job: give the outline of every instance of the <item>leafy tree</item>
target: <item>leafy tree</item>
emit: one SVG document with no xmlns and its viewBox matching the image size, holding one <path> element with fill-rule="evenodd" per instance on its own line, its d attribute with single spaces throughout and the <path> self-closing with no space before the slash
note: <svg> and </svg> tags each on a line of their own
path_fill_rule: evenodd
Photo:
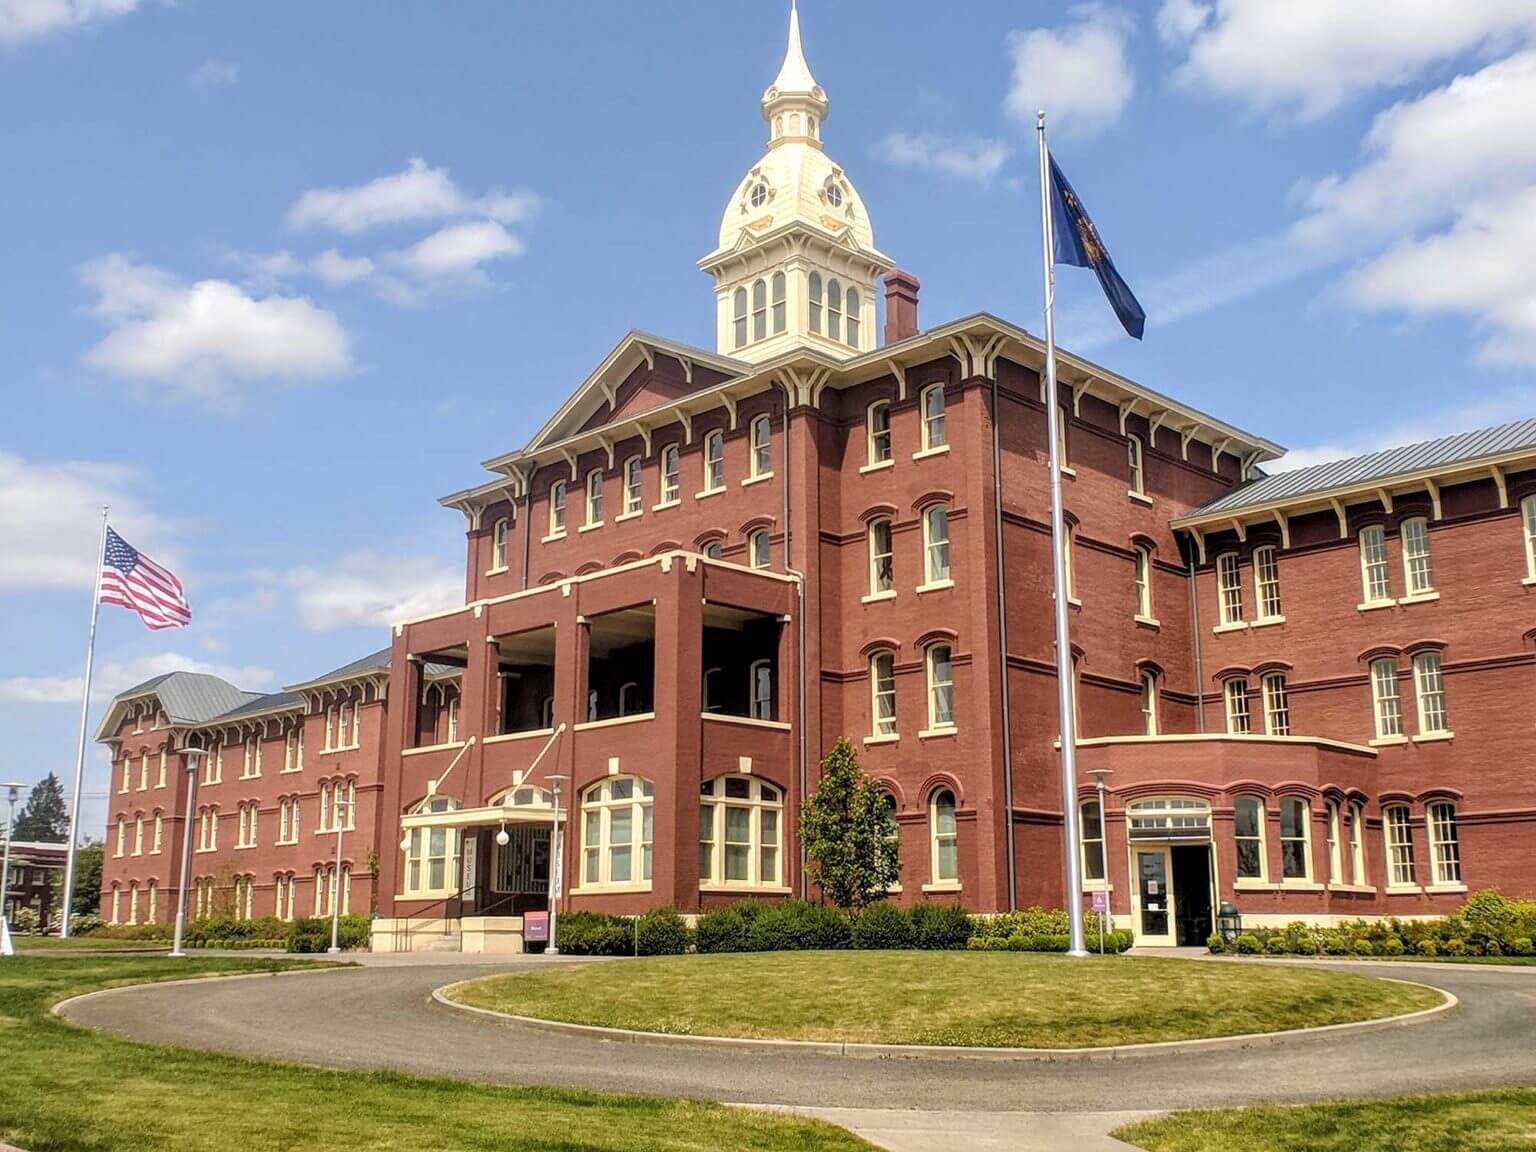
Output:
<svg viewBox="0 0 1536 1152">
<path fill-rule="evenodd" d="M 76 852 L 76 863 L 73 898 L 71 904 L 71 915 L 95 915 L 100 911 L 102 869 L 104 854 L 104 844 L 98 840 L 81 845 Z"/>
<path fill-rule="evenodd" d="M 68 839 L 69 819 L 62 786 L 56 775 L 51 772 L 34 787 L 16 818 L 15 838 L 20 841 L 63 843 Z"/>
<path fill-rule="evenodd" d="M 846 738 L 841 738 L 823 761 L 820 782 L 802 807 L 802 834 L 814 879 L 826 897 L 839 907 L 855 915 L 864 907 L 881 899 L 899 879 L 899 858 L 887 797 L 879 785 L 859 768 L 853 747 Z"/>
</svg>

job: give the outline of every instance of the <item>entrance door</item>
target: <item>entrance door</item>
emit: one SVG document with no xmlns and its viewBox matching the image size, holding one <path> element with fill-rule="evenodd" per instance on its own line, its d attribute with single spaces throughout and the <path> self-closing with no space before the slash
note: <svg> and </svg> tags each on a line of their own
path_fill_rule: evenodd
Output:
<svg viewBox="0 0 1536 1152">
<path fill-rule="evenodd" d="M 1175 943 L 1173 895 L 1169 880 L 1170 873 L 1169 850 L 1162 846 L 1153 848 L 1136 847 L 1135 854 L 1139 909 L 1138 944 L 1171 946 Z"/>
<path fill-rule="evenodd" d="M 1180 946 L 1203 946 L 1212 932 L 1211 849 L 1209 845 L 1185 845 L 1172 847 L 1172 867 L 1177 941 Z"/>
</svg>

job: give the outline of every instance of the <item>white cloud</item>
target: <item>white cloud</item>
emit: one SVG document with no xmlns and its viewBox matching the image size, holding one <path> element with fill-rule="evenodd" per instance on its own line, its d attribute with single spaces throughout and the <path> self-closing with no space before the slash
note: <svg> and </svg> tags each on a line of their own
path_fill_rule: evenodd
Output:
<svg viewBox="0 0 1536 1152">
<path fill-rule="evenodd" d="M 121 254 L 110 254 L 81 268 L 82 280 L 99 294 L 93 311 L 111 331 L 86 357 L 86 362 L 138 385 L 163 385 L 175 396 L 218 402 L 231 398 L 236 384 L 264 380 L 295 381 L 339 375 L 351 371 L 350 339 L 334 315 L 303 298 L 272 295 L 256 298 L 228 280 L 205 280 L 186 286 L 164 270 L 134 262 Z"/>
<path fill-rule="evenodd" d="M 351 235 L 384 225 L 479 216 L 508 225 L 527 221 L 539 207 L 538 197 L 526 191 L 507 193 L 497 191 L 476 199 L 463 192 L 444 168 L 431 168 L 424 160 L 414 157 L 403 171 L 358 185 L 305 190 L 287 213 L 288 226 L 299 229 L 323 228 Z"/>
<path fill-rule="evenodd" d="M 188 82 L 192 87 L 203 88 L 219 87 L 236 84 L 239 76 L 239 66 L 232 62 L 213 59 L 208 59 L 188 77 Z"/>
<path fill-rule="evenodd" d="M 139 5 L 139 0 L 0 0 L 0 44 L 15 44 L 133 12 Z"/>
<path fill-rule="evenodd" d="M 1536 4 L 1526 0 L 1278 0 L 1168 0 L 1158 15 L 1160 33 L 1189 39 L 1189 55 L 1177 74 L 1179 81 L 1242 100 L 1264 110 L 1293 108 L 1304 120 L 1321 117 L 1363 91 L 1411 82 L 1434 64 L 1479 49 L 1506 47 L 1536 32 Z"/>
<path fill-rule="evenodd" d="M 1042 28 L 1010 33 L 1007 44 L 1013 59 L 1013 72 L 1004 107 L 1009 116 L 1033 126 L 1037 110 L 1045 109 L 1051 129 L 1061 135 L 1092 136 L 1115 123 L 1134 91 L 1134 75 L 1126 53 L 1126 40 L 1135 25 L 1132 16 L 1120 10 L 1090 3 L 1070 9 L 1075 22 L 1059 29 Z"/>
<path fill-rule="evenodd" d="M 164 546 L 171 530 L 165 521 L 148 510 L 137 492 L 142 485 L 137 471 L 121 465 L 80 461 L 48 463 L 32 461 L 0 450 L 0 574 L 0 590 L 90 589 L 97 569 L 102 505 L 111 505 L 113 526 L 135 545 L 152 554 L 161 563 L 171 564 L 174 556 Z"/>
<path fill-rule="evenodd" d="M 392 254 L 391 260 L 414 276 L 423 279 L 476 275 L 487 262 L 520 255 L 524 248 L 524 244 L 497 221 L 484 220 L 467 222 L 446 226 L 403 251 Z"/>
<path fill-rule="evenodd" d="M 464 579 L 462 569 L 435 557 L 388 556 L 359 552 L 346 557 L 328 569 L 301 567 L 287 573 L 283 582 L 293 590 L 304 626 L 316 631 L 329 631 L 345 627 L 387 627 L 396 621 L 460 606 L 464 603 Z"/>
<path fill-rule="evenodd" d="M 265 690 L 273 683 L 273 671 L 261 666 L 212 663 L 174 652 L 165 652 L 127 660 L 106 660 L 93 670 L 91 698 L 93 702 L 105 701 L 121 692 L 155 676 L 174 671 L 183 671 L 215 675 L 243 689 L 254 691 Z M 80 674 L 45 677 L 15 677 L 0 679 L 0 702 L 79 705 L 83 679 Z"/>
<path fill-rule="evenodd" d="M 1513 195 L 1468 206 L 1449 230 L 1424 239 L 1406 239 L 1350 277 L 1347 287 L 1349 299 L 1368 310 L 1399 309 L 1415 315 L 1446 313 L 1469 315 L 1486 335 L 1481 352 L 1484 361 L 1536 364 L 1536 185 Z"/>
<path fill-rule="evenodd" d="M 879 145 L 878 152 L 886 161 L 899 167 L 921 168 L 986 184 L 996 175 L 1011 154 L 1010 146 L 1001 140 L 973 136 L 951 138 L 930 134 L 914 134 L 893 130 Z"/>
<path fill-rule="evenodd" d="M 315 277 L 329 284 L 344 284 L 367 278 L 374 270 L 374 262 L 365 257 L 348 257 L 333 249 L 328 249 L 314 258 L 308 266 Z"/>
</svg>

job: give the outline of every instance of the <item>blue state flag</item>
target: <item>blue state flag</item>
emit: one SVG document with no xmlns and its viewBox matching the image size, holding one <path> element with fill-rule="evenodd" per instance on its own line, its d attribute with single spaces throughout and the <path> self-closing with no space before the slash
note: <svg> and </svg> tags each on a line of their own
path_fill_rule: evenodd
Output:
<svg viewBox="0 0 1536 1152">
<path fill-rule="evenodd" d="M 1049 160 L 1051 187 L 1051 214 L 1053 238 L 1053 258 L 1056 263 L 1093 268 L 1108 300 L 1127 333 L 1140 340 L 1144 330 L 1145 312 L 1116 269 L 1081 201 L 1053 158 Z"/>
</svg>

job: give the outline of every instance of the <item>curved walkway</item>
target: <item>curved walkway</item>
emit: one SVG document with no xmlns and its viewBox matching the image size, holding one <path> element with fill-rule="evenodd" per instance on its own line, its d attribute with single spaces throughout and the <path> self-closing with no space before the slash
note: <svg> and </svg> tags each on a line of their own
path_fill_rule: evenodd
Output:
<svg viewBox="0 0 1536 1152">
<path fill-rule="evenodd" d="M 1389 1032 L 1331 1033 L 1243 1050 L 1165 1052 L 1100 1060 L 1005 1062 L 939 1058 L 874 1060 L 780 1051 L 720 1050 L 622 1044 L 489 1019 L 433 1003 L 431 991 L 446 984 L 488 973 L 490 965 L 456 960 L 441 964 L 372 964 L 359 968 L 121 989 L 76 1001 L 62 1013 L 73 1022 L 149 1042 L 351 1068 L 382 1068 L 503 1083 L 550 1085 L 794 1107 L 1060 1113 L 1175 1109 L 1308 1101 L 1335 1097 L 1445 1091 L 1536 1083 L 1536 969 L 1396 964 L 1370 972 L 1431 983 L 1459 997 L 1459 1008 Z M 528 959 L 496 967 L 543 966 L 551 961 Z M 1328 965 L 1360 974 L 1364 964 Z"/>
</svg>

